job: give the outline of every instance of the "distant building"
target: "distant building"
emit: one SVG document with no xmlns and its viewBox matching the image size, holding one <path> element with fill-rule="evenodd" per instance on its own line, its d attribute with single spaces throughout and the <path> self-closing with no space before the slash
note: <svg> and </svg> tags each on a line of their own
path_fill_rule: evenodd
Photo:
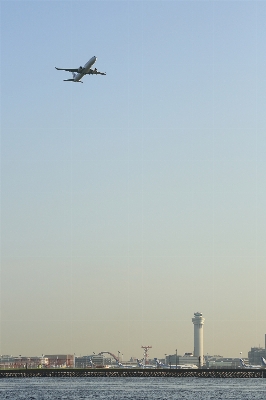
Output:
<svg viewBox="0 0 266 400">
<path fill-rule="evenodd" d="M 169 365 L 173 366 L 176 365 L 183 365 L 187 364 L 192 365 L 197 365 L 198 367 L 199 362 L 198 357 L 194 357 L 192 353 L 185 353 L 184 356 L 173 354 L 175 355 L 170 355 L 166 356 L 166 364 Z"/>
<path fill-rule="evenodd" d="M 0 368 L 6 369 L 9 368 L 18 368 L 16 369 L 25 368 L 39 368 L 44 367 L 48 365 L 48 359 L 43 356 L 27 356 L 29 357 L 23 356 L 16 356 L 16 357 L 9 355 L 2 355 L 4 356 L 0 356 Z"/>
<path fill-rule="evenodd" d="M 95 354 L 90 356 L 94 365 L 96 366 L 100 366 L 111 365 L 112 362 L 111 357 L 105 357 L 104 354 L 99 354 L 97 355 Z"/>
<path fill-rule="evenodd" d="M 220 356 L 207 356 L 205 357 L 206 363 L 206 367 L 208 368 L 221 369 L 225 369 L 227 368 L 232 369 L 239 368 L 240 364 L 239 358 L 227 358 Z M 248 363 L 248 360 L 244 359 L 244 363 Z"/>
<path fill-rule="evenodd" d="M 0 368 L 6 369 L 7 368 L 14 368 L 15 359 L 16 358 L 11 355 L 1 355 L 0 358 Z"/>
<path fill-rule="evenodd" d="M 185 353 L 184 356 L 180 357 L 179 359 L 179 363 L 180 365 L 189 364 L 193 364 L 198 366 L 199 365 L 199 361 L 198 357 L 195 356 L 191 353 Z M 201 364 L 202 366 L 203 364 L 204 359 L 202 357 Z"/>
<path fill-rule="evenodd" d="M 253 365 L 261 365 L 261 357 L 262 357 L 266 358 L 266 349 L 264 349 L 260 347 L 253 347 L 248 353 L 248 359 L 250 364 Z"/>
<path fill-rule="evenodd" d="M 74 366 L 74 356 L 69 354 L 65 355 L 60 354 L 56 354 L 54 355 L 45 355 L 44 357 L 48 359 L 48 368 L 61 368 L 68 367 L 73 368 Z"/>
<path fill-rule="evenodd" d="M 174 354 L 172 355 L 167 355 L 165 361 L 167 366 L 168 365 L 172 365 L 179 364 L 179 357 L 182 357 L 179 355 Z"/>
<path fill-rule="evenodd" d="M 92 367 L 92 361 L 90 356 L 82 356 L 78 357 L 75 357 L 74 364 L 75 368 L 87 368 Z"/>
<path fill-rule="evenodd" d="M 110 365 L 112 364 L 112 360 L 111 357 L 104 357 L 104 355 L 102 354 L 98 355 L 92 354 L 94 355 L 89 355 L 85 356 L 75 357 L 75 367 L 78 368 L 84 368 L 99 367 L 103 366 Z"/>
</svg>

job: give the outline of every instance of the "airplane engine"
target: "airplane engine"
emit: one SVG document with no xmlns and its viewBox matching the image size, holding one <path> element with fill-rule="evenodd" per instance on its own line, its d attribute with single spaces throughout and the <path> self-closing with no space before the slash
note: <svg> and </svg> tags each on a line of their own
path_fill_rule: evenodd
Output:
<svg viewBox="0 0 266 400">
<path fill-rule="evenodd" d="M 81 73 L 83 71 L 83 67 L 81 65 L 78 69 L 78 73 Z"/>
</svg>

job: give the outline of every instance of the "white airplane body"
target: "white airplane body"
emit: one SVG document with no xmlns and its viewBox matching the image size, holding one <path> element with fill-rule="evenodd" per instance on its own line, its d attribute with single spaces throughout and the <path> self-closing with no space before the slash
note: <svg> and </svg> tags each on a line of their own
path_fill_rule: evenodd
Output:
<svg viewBox="0 0 266 400">
<path fill-rule="evenodd" d="M 240 359 L 240 363 L 243 368 L 251 368 L 260 369 L 263 368 L 259 365 L 255 365 L 245 364 L 243 359 Z"/>
<path fill-rule="evenodd" d="M 116 361 L 117 367 L 122 368 L 132 368 L 132 366 L 125 365 L 120 362 L 117 360 Z"/>
<path fill-rule="evenodd" d="M 171 367 L 165 364 L 160 361 L 159 360 L 158 358 L 154 358 L 154 360 L 156 363 L 157 368 L 164 368 L 168 369 Z"/>
<path fill-rule="evenodd" d="M 266 359 L 263 357 L 261 357 L 262 364 L 265 368 L 266 366 Z"/>
<path fill-rule="evenodd" d="M 153 365 L 147 365 L 146 363 L 146 366 L 143 362 L 143 358 L 142 360 L 137 359 L 137 363 L 139 368 L 145 368 L 149 369 L 154 368 L 156 367 Z"/>
<path fill-rule="evenodd" d="M 99 72 L 95 67 L 95 69 L 91 69 L 92 65 L 96 62 L 97 58 L 98 57 L 94 56 L 83 66 L 85 67 L 80 66 L 79 68 L 69 69 L 60 68 L 54 67 L 58 70 L 62 70 L 70 72 L 72 72 L 73 78 L 74 79 L 67 79 L 63 81 L 67 81 L 78 82 L 84 83 L 81 80 L 82 77 L 86 75 L 91 75 L 95 74 L 106 75 L 106 73 Z"/>
<path fill-rule="evenodd" d="M 90 356 L 89 360 L 90 366 L 93 368 L 95 365 L 92 360 Z"/>
</svg>

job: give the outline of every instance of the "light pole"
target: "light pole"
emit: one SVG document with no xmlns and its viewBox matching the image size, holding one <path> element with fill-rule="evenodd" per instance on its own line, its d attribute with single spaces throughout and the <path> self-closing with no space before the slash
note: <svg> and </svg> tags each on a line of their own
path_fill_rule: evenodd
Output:
<svg viewBox="0 0 266 400">
<path fill-rule="evenodd" d="M 167 365 L 167 354 L 165 354 L 165 365 Z"/>
<path fill-rule="evenodd" d="M 177 368 L 177 349 L 175 350 L 176 354 L 176 370 Z"/>
<path fill-rule="evenodd" d="M 120 351 L 118 351 L 118 363 L 119 361 L 119 357 Z"/>
</svg>

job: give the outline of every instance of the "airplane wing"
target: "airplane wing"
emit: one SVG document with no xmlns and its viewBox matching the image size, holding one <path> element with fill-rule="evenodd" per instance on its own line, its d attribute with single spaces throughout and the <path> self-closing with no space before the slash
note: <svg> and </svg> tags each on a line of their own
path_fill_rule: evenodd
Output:
<svg viewBox="0 0 266 400">
<path fill-rule="evenodd" d="M 95 68 L 96 69 L 91 69 L 85 74 L 90 74 L 88 75 L 92 74 L 95 74 L 106 75 L 106 73 L 103 73 L 99 71 Z"/>
<path fill-rule="evenodd" d="M 58 70 L 62 70 L 70 72 L 78 72 L 78 69 L 66 69 L 54 67 Z"/>
</svg>

